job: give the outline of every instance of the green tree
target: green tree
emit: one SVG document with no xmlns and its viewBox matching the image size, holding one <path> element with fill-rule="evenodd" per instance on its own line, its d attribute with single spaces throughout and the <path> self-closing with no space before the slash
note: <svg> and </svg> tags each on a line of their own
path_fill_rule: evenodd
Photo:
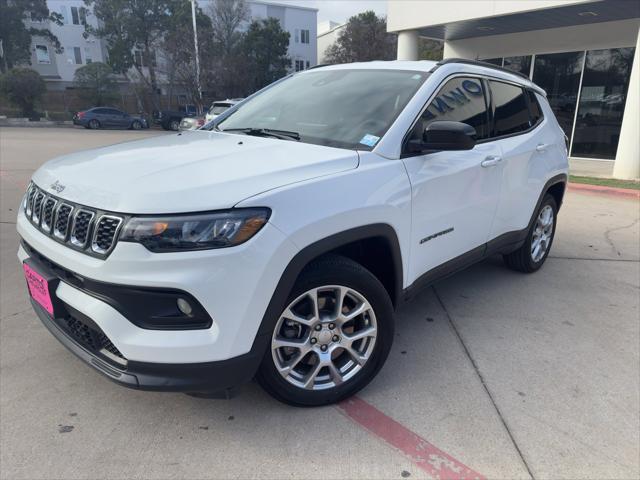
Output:
<svg viewBox="0 0 640 480">
<path fill-rule="evenodd" d="M 91 106 L 103 106 L 114 102 L 117 97 L 116 93 L 117 87 L 111 67 L 105 63 L 99 62 L 94 62 L 77 69 L 74 76 L 75 85 L 79 92 L 79 97 Z"/>
<path fill-rule="evenodd" d="M 52 22 L 62 25 L 61 14 L 49 11 L 45 0 L 0 0 L 0 43 L 2 47 L 0 55 L 0 71 L 5 72 L 17 65 L 29 63 L 30 55 L 31 37 L 36 36 L 41 37 L 50 41 L 58 53 L 61 53 L 60 43 L 55 35 L 47 28 L 38 28 L 31 22 Z"/>
<path fill-rule="evenodd" d="M 396 35 L 387 32 L 386 23 L 386 18 L 377 16 L 374 11 L 366 11 L 350 18 L 345 26 L 341 31 L 336 42 L 327 48 L 325 55 L 328 63 L 345 63 L 378 60 L 392 60 L 396 58 L 396 51 L 397 39 Z"/>
<path fill-rule="evenodd" d="M 198 82 L 195 60 L 195 52 L 193 46 L 193 32 L 191 6 L 190 2 L 180 1 L 172 4 L 172 10 L 165 34 L 161 43 L 162 59 L 159 71 L 166 76 L 169 97 L 172 98 L 174 87 L 179 86 L 185 90 L 190 97 L 190 101 L 202 108 L 200 97 L 199 84 L 202 89 L 202 78 L 210 63 L 209 59 L 214 51 L 214 36 L 211 19 L 200 8 L 196 6 L 196 21 L 198 36 L 198 46 L 201 68 L 201 81 Z"/>
<path fill-rule="evenodd" d="M 244 36 L 240 50 L 246 63 L 245 77 L 247 81 L 244 94 L 252 93 L 286 75 L 291 64 L 291 60 L 287 55 L 290 35 L 287 31 L 283 30 L 278 20 L 273 17 L 268 19 L 253 21 Z"/>
<path fill-rule="evenodd" d="M 156 53 L 172 22 L 172 13 L 182 5 L 188 3 L 183 0 L 84 0 L 86 5 L 92 8 L 93 13 L 99 21 L 99 26 L 95 28 L 85 23 L 85 35 L 91 34 L 106 40 L 110 66 L 116 72 L 128 76 L 130 69 L 135 69 L 137 79 L 146 85 L 154 108 L 159 110 L 157 66 L 156 61 Z"/>
<path fill-rule="evenodd" d="M 13 104 L 21 109 L 23 115 L 27 117 L 31 117 L 35 116 L 35 106 L 39 102 L 46 91 L 46 86 L 45 82 L 37 72 L 31 69 L 18 67 L 8 70 L 0 79 L 0 90 L 5 97 Z"/>
<path fill-rule="evenodd" d="M 419 60 L 442 60 L 443 56 L 443 42 L 436 40 L 424 38 L 419 38 Z"/>
</svg>

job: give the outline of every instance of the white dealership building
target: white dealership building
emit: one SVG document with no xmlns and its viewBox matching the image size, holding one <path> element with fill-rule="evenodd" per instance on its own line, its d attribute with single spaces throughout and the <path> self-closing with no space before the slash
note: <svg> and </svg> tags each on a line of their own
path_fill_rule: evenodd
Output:
<svg viewBox="0 0 640 480">
<path fill-rule="evenodd" d="M 639 58 L 640 0 L 535 0 L 521 1 L 499 0 L 433 0 L 426 2 L 407 0 L 389 0 L 388 6 L 387 30 L 398 33 L 398 59 L 418 60 L 418 40 L 420 36 L 444 41 L 444 58 L 460 58 L 482 60 L 523 73 L 546 90 L 551 105 L 570 142 L 570 155 L 573 162 L 589 163 L 593 170 L 619 178 L 640 178 L 640 63 Z"/>
</svg>

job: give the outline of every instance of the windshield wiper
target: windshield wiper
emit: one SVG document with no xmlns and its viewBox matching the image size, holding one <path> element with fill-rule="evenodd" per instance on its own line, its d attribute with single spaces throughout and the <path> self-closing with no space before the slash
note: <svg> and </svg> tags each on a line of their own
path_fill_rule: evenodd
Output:
<svg viewBox="0 0 640 480">
<path fill-rule="evenodd" d="M 262 128 L 248 127 L 250 128 L 233 128 L 222 130 L 222 132 L 241 132 L 247 135 L 277 138 L 287 140 L 294 140 L 299 141 L 300 137 L 299 133 L 291 131 Z"/>
</svg>

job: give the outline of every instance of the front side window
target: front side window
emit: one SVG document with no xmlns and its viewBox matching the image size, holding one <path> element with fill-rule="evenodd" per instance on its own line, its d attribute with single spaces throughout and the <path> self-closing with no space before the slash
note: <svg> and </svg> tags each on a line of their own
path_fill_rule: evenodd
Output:
<svg viewBox="0 0 640 480">
<path fill-rule="evenodd" d="M 344 148 L 363 150 L 372 150 L 429 75 L 425 72 L 396 70 L 330 69 L 326 70 L 311 70 L 302 74 L 289 77 L 244 103 L 234 112 L 219 123 L 218 127 L 223 131 L 246 129 L 267 129 L 298 133 L 301 142 Z"/>
<path fill-rule="evenodd" d="M 489 137 L 489 127 L 486 101 L 481 80 L 477 78 L 467 77 L 457 77 L 446 82 L 421 116 L 412 134 L 412 138 L 420 139 L 426 127 L 434 121 L 455 121 L 465 123 L 474 127 L 477 134 L 477 139 L 483 139 Z"/>
<path fill-rule="evenodd" d="M 524 131 L 530 128 L 530 124 L 529 111 L 523 88 L 517 86 L 501 82 L 489 80 L 494 107 L 494 136 L 498 137 Z"/>
<path fill-rule="evenodd" d="M 35 47 L 37 62 L 39 64 L 49 64 L 51 63 L 48 48 L 46 45 L 36 45 Z"/>
</svg>

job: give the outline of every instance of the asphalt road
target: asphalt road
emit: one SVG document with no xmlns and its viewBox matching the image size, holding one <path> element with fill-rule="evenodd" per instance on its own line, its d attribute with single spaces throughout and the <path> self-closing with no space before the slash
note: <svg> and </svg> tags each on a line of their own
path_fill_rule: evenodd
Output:
<svg viewBox="0 0 640 480">
<path fill-rule="evenodd" d="M 298 409 L 279 404 L 251 383 L 232 400 L 201 400 L 183 395 L 140 392 L 117 387 L 81 363 L 47 332 L 30 308 L 16 252 L 15 211 L 31 173 L 47 159 L 63 153 L 162 133 L 7 128 L 0 130 L 0 478 L 5 479 L 66 478 L 431 478 L 437 475 L 449 478 L 638 478 L 640 474 L 640 206 L 637 200 L 569 192 L 559 217 L 558 236 L 544 269 L 531 276 L 508 271 L 498 258 L 479 264 L 425 291 L 398 312 L 397 337 L 388 362 L 377 378 L 353 401 L 337 407 Z"/>
</svg>

